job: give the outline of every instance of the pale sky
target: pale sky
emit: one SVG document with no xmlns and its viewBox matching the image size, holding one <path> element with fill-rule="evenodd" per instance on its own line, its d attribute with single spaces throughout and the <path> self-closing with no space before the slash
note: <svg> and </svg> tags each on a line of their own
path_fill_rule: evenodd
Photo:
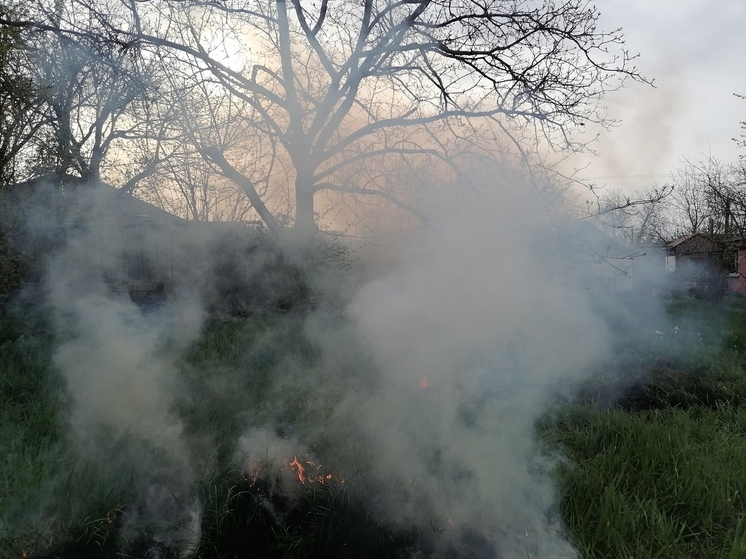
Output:
<svg viewBox="0 0 746 559">
<path fill-rule="evenodd" d="M 682 158 L 698 161 L 709 154 L 724 162 L 736 161 L 740 155 L 746 156 L 746 148 L 739 148 L 732 139 L 746 132 L 740 129 L 740 121 L 746 120 L 746 101 L 735 97 L 734 93 L 746 95 L 746 0 L 598 0 L 597 5 L 601 13 L 600 27 L 605 30 L 623 27 L 629 51 L 641 54 L 635 63 L 647 78 L 654 79 L 655 88 L 631 82 L 624 90 L 608 95 L 606 102 L 611 116 L 622 121 L 620 126 L 603 135 L 596 147 L 600 157 L 581 156 L 573 160 L 576 167 L 591 163 L 579 176 L 591 178 L 597 183 L 626 190 L 632 190 L 644 185 L 665 183 L 673 169 L 682 165 Z"/>
</svg>

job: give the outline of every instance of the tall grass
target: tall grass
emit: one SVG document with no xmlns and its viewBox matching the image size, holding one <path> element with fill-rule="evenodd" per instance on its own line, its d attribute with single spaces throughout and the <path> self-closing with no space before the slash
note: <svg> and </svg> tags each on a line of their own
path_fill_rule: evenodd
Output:
<svg viewBox="0 0 746 559">
<path fill-rule="evenodd" d="M 64 542 L 68 545 L 102 547 L 114 545 L 114 525 L 127 490 L 127 483 L 111 486 L 91 464 L 80 463 L 69 450 L 66 435 L 66 408 L 62 383 L 50 365 L 51 341 L 43 321 L 17 320 L 6 322 L 0 340 L 0 479 L 0 557 L 27 557 L 31 551 L 52 548 Z"/>
<path fill-rule="evenodd" d="M 729 558 L 746 557 L 746 475 L 743 470 L 746 453 L 746 410 L 726 406 L 714 410 L 704 408 L 655 410 L 643 413 L 630 413 L 620 410 L 600 410 L 592 408 L 575 408 L 556 418 L 551 437 L 566 449 L 569 460 L 560 467 L 559 477 L 563 493 L 562 512 L 576 543 L 586 558 Z"/>
<path fill-rule="evenodd" d="M 670 300 L 663 315 L 640 308 L 637 322 L 609 319 L 615 345 L 606 363 L 571 398 L 548 412 L 536 431 L 549 452 L 562 454 L 557 471 L 561 511 L 570 536 L 584 559 L 680 558 L 731 559 L 746 557 L 746 306 L 740 298 L 718 302 Z M 264 557 L 392 557 L 427 552 L 417 532 L 403 532 L 368 515 L 367 499 L 382 490 L 366 474 L 367 448 L 349 423 L 334 421 L 346 392 L 375 381 L 364 349 L 351 342 L 337 349 L 333 366 L 322 355 L 323 328 L 338 328 L 340 319 L 319 320 L 312 336 L 303 320 L 290 316 L 257 316 L 207 325 L 202 337 L 182 356 L 175 412 L 183 423 L 197 476 L 197 496 L 202 505 L 201 537 L 193 558 L 218 559 L 246 555 L 246 549 Z M 77 458 L 66 437 L 68 412 L 63 383 L 50 365 L 51 341 L 44 328 L 19 321 L 0 337 L 0 557 L 82 558 L 153 555 L 173 556 L 176 551 L 158 547 L 152 540 L 153 526 L 131 527 L 134 485 L 125 472 L 116 478 Z M 305 440 L 335 476 L 328 484 L 297 484 L 292 492 L 279 491 L 274 481 L 282 463 L 259 479 L 246 475 L 236 443 L 250 426 L 266 426 L 281 436 Z M 344 439 L 350 443 L 342 449 L 336 442 Z"/>
<path fill-rule="evenodd" d="M 539 427 L 540 436 L 552 449 L 562 449 L 565 458 L 556 471 L 562 494 L 561 510 L 572 539 L 585 559 L 675 559 L 694 558 L 731 559 L 746 557 L 746 331 L 746 304 L 741 298 L 722 301 L 674 300 L 667 305 L 667 328 L 645 332 L 647 343 L 630 347 L 622 337 L 603 372 L 581 389 L 575 403 L 559 407 Z"/>
</svg>

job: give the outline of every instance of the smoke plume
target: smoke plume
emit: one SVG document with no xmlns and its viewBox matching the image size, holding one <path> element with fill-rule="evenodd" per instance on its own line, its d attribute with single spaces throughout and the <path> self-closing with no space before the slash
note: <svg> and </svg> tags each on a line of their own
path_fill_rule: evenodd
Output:
<svg viewBox="0 0 746 559">
<path fill-rule="evenodd" d="M 128 523 L 133 531 L 139 526 L 162 526 L 165 531 L 153 539 L 170 544 L 176 542 L 186 549 L 199 537 L 199 507 L 193 495 L 194 476 L 180 418 L 175 412 L 178 379 L 177 362 L 182 351 L 200 335 L 203 319 L 202 303 L 195 293 L 180 289 L 166 304 L 154 306 L 136 305 L 126 292 L 117 291 L 116 286 L 126 282 L 124 261 L 126 250 L 137 250 L 132 228 L 112 217 L 108 189 L 89 188 L 70 207 L 76 210 L 67 215 L 66 242 L 49 263 L 46 280 L 48 304 L 52 311 L 58 341 L 53 358 L 55 367 L 64 378 L 69 402 L 71 440 L 79 457 L 98 468 L 105 477 L 104 483 L 113 485 L 125 478 L 134 480 L 135 503 L 126 513 Z"/>
<path fill-rule="evenodd" d="M 538 255 L 530 214 L 513 205 L 508 208 L 492 208 L 488 215 L 476 211 L 455 217 L 445 226 L 415 243 L 390 273 L 365 286 L 353 301 L 352 316 L 364 344 L 373 352 L 380 374 L 374 390 L 355 400 L 355 417 L 375 448 L 374 472 L 395 488 L 380 505 L 404 524 L 430 525 L 436 533 L 480 533 L 507 557 L 524 555 L 528 549 L 534 557 L 571 557 L 575 554 L 562 536 L 555 510 L 555 495 L 549 476 L 550 465 L 537 451 L 533 427 L 551 397 L 566 381 L 579 379 L 605 348 L 604 327 L 590 310 L 589 302 L 568 286 L 559 285 L 549 262 Z"/>
<path fill-rule="evenodd" d="M 235 442 L 235 453 L 245 472 L 276 472 L 277 489 L 291 495 L 295 487 L 288 464 L 295 457 L 312 458 L 317 448 L 347 473 L 365 469 L 378 493 L 367 505 L 377 520 L 423 534 L 434 553 L 462 548 L 472 557 L 575 557 L 559 520 L 551 471 L 554 461 L 539 450 L 533 429 L 555 393 L 583 377 L 606 349 L 605 329 L 585 294 L 563 280 L 539 230 L 546 227 L 529 197 L 512 194 L 507 204 L 456 204 L 446 221 L 414 238 L 387 272 L 361 283 L 342 317 L 330 320 L 326 309 L 305 315 L 307 337 L 320 349 L 320 361 L 312 372 L 291 360 L 281 360 L 265 381 L 273 401 L 239 412 L 245 429 Z M 176 410 L 181 389 L 179 357 L 200 336 L 206 315 L 204 295 L 216 281 L 215 269 L 204 264 L 214 249 L 214 238 L 193 238 L 180 229 L 175 253 L 185 261 L 168 296 L 156 305 L 138 304 L 115 290 L 131 238 L 128 227 L 100 217 L 94 190 L 85 193 L 89 210 L 77 216 L 64 245 L 47 268 L 48 301 L 54 313 L 58 342 L 53 362 L 66 380 L 72 436 L 80 455 L 100 465 L 112 477 L 134 470 L 136 502 L 127 513 L 131 526 L 153 524 L 181 526 L 158 533 L 154 539 L 190 551 L 199 538 L 200 506 L 193 494 L 199 477 L 193 470 L 190 448 L 195 448 Z M 327 419 L 315 424 L 292 424 L 290 418 L 299 405 Z M 252 370 L 252 352 L 247 347 L 246 370 Z M 249 269 L 250 257 L 240 264 Z"/>
</svg>

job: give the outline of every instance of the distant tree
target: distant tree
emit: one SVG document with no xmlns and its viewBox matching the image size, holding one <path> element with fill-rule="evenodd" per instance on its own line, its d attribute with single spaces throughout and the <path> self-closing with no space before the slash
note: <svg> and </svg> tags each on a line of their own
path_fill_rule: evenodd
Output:
<svg viewBox="0 0 746 559">
<path fill-rule="evenodd" d="M 701 233 L 717 236 L 729 237 L 746 235 L 746 183 L 743 165 L 735 164 L 726 164 L 712 157 L 696 162 L 685 160 L 684 165 L 673 173 L 672 178 L 674 190 L 667 210 L 671 238 L 688 234 Z"/>
<path fill-rule="evenodd" d="M 153 102 L 156 82 L 137 44 L 123 44 L 90 12 L 64 2 L 20 2 L 11 0 L 0 12 L 0 27 L 6 36 L 23 36 L 22 56 L 15 56 L 12 71 L 4 70 L 2 74 L 15 88 L 10 97 L 30 104 L 19 111 L 25 117 L 13 120 L 22 123 L 31 118 L 37 118 L 22 153 L 17 150 L 11 154 L 14 164 L 24 163 L 26 172 L 20 179 L 55 178 L 64 183 L 68 177 L 85 182 L 106 178 L 128 187 L 127 178 L 145 176 L 153 171 L 151 162 L 128 177 L 122 166 L 122 144 L 142 136 L 147 129 L 147 106 Z M 116 12 L 111 5 L 106 11 L 107 17 L 116 19 Z M 144 162 L 128 161 L 130 167 Z M 17 94 L 22 89 L 29 92 L 26 96 Z"/>
<path fill-rule="evenodd" d="M 0 25 L 0 121 L 2 128 L 0 135 L 0 186 L 7 185 L 26 178 L 30 172 L 28 163 L 29 155 L 37 144 L 37 135 L 42 127 L 48 122 L 49 115 L 41 97 L 40 86 L 33 80 L 32 65 L 27 40 L 27 34 L 18 28 Z M 0 6 L 0 19 L 9 17 L 14 13 L 8 7 Z"/>
<path fill-rule="evenodd" d="M 711 209 L 708 199 L 706 186 L 703 181 L 695 166 L 687 164 L 683 168 L 677 169 L 672 175 L 674 189 L 671 199 L 670 212 L 671 232 L 673 237 L 704 232 L 711 216 Z"/>
<path fill-rule="evenodd" d="M 734 138 L 734 141 L 741 147 L 746 148 L 746 133 L 742 133 L 739 138 Z M 741 120 L 740 125 L 742 130 L 746 131 L 746 120 Z M 736 97 L 746 100 L 746 95 L 735 94 Z M 739 155 L 740 159 L 746 159 L 746 155 Z"/>
<path fill-rule="evenodd" d="M 39 171 L 61 175 L 72 174 L 88 181 L 101 181 L 102 166 L 109 152 L 118 140 L 137 133 L 138 123 L 129 118 L 128 112 L 133 102 L 143 102 L 147 97 L 147 85 L 139 67 L 137 48 L 121 49 L 93 34 L 71 40 L 64 34 L 53 32 L 38 38 L 34 47 L 37 55 L 35 61 L 35 79 L 43 88 L 43 100 L 50 109 L 53 117 L 46 129 L 49 141 L 46 149 L 39 153 Z"/>
<path fill-rule="evenodd" d="M 665 238 L 664 207 L 672 193 L 672 186 L 665 185 L 661 187 L 648 186 L 627 194 L 618 189 L 612 189 L 599 196 L 594 204 L 589 205 L 590 215 L 601 228 L 625 245 L 636 246 L 651 242 L 659 242 Z"/>
</svg>

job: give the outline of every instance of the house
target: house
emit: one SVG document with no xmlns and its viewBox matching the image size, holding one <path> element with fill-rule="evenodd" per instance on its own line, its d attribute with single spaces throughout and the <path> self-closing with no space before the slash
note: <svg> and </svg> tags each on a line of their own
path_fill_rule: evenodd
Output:
<svg viewBox="0 0 746 559">
<path fill-rule="evenodd" d="M 69 255 L 80 270 L 78 278 L 102 276 L 114 290 L 129 292 L 147 292 L 157 289 L 171 279 L 172 240 L 179 235 L 175 231 L 186 226 L 185 220 L 106 184 L 87 184 L 77 177 L 43 177 L 4 188 L 0 197 L 0 217 L 13 244 L 13 251 L 26 263 L 23 275 L 25 282 L 38 283 L 46 271 L 46 257 L 64 248 L 78 247 L 77 253 Z"/>
<path fill-rule="evenodd" d="M 695 233 L 678 238 L 666 245 L 666 254 L 665 269 L 671 281 L 671 287 L 674 292 L 699 296 L 718 293 L 725 289 L 746 292 L 746 285 L 739 276 L 739 263 L 737 259 L 742 251 L 744 272 L 746 272 L 746 251 L 739 247 L 744 244 L 736 239 L 725 239 L 699 233 Z"/>
<path fill-rule="evenodd" d="M 301 268 L 283 251 L 275 238 L 256 222 L 197 222 L 185 220 L 106 184 L 85 184 L 73 178 L 60 184 L 50 180 L 37 180 L 0 191 L 0 225 L 12 222 L 13 249 L 29 262 L 22 281 L 29 288 L 42 285 L 50 270 L 54 270 L 56 280 L 78 292 L 87 293 L 104 285 L 111 291 L 128 294 L 135 301 L 146 303 L 161 301 L 161 294 L 184 287 L 199 294 L 208 313 L 220 316 L 285 311 L 308 307 L 312 294 Z M 7 292 L 19 287 L 17 280 Z"/>
</svg>

